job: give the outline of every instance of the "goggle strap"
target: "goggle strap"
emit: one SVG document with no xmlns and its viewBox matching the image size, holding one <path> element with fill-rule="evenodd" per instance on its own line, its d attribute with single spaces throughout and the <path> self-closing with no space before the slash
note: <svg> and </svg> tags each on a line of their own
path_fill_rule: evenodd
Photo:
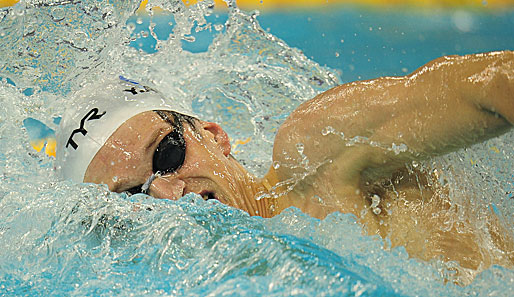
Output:
<svg viewBox="0 0 514 297">
<path fill-rule="evenodd" d="M 156 178 L 161 176 L 160 172 L 159 171 L 157 172 L 152 174 L 147 180 L 141 187 L 142 193 L 148 194 L 147 193 L 152 183 Z"/>
</svg>

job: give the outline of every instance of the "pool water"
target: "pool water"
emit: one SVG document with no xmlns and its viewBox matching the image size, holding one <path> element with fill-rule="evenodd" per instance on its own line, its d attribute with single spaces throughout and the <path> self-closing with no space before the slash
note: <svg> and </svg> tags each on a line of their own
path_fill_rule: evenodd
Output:
<svg viewBox="0 0 514 297">
<path fill-rule="evenodd" d="M 187 8 L 181 1 L 150 1 L 148 8 L 157 5 L 174 13 L 147 18 L 133 15 L 138 2 L 105 1 L 49 2 L 45 5 L 20 4 L 0 11 L 0 77 L 5 78 L 0 86 L 0 295 L 27 296 L 132 296 L 151 295 L 192 296 L 260 296 L 486 296 L 512 296 L 514 292 L 514 269 L 494 266 L 484 270 L 465 288 L 452 283 L 455 263 L 434 260 L 427 262 L 409 258 L 403 247 L 393 248 L 378 238 L 362 235 L 363 231 L 352 215 L 335 213 L 322 220 L 314 219 L 295 209 L 289 209 L 273 219 L 252 218 L 242 211 L 190 194 L 177 201 L 159 200 L 141 194 L 130 196 L 110 192 L 102 185 L 72 183 L 57 176 L 53 158 L 32 148 L 30 142 L 33 126 L 50 135 L 55 130 L 72 94 L 85 82 L 119 74 L 150 83 L 175 100 L 190 107 L 205 118 L 222 124 L 232 140 L 234 155 L 254 173 L 263 174 L 271 164 L 269 158 L 276 129 L 292 110 L 302 102 L 335 85 L 359 78 L 403 74 L 442 54 L 460 54 L 498 49 L 513 49 L 513 12 L 448 11 L 428 12 L 405 11 L 381 12 L 360 8 L 342 8 L 331 12 L 258 15 L 232 8 L 226 13 L 213 12 L 208 1 Z M 513 230 L 513 132 L 501 137 L 422 164 L 428 168 L 438 168 L 450 185 L 452 200 L 456 203 L 469 203 L 475 206 L 476 226 L 481 226 L 481 216 L 494 211 L 509 231 Z"/>
</svg>

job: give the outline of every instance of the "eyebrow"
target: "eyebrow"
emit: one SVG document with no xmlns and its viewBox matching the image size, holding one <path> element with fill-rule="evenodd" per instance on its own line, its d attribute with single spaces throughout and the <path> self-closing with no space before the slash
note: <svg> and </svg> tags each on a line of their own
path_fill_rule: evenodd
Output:
<svg viewBox="0 0 514 297">
<path fill-rule="evenodd" d="M 151 133 L 150 140 L 144 147 L 144 152 L 146 153 L 150 150 L 155 146 L 167 135 L 175 130 L 181 130 L 166 114 L 164 117 L 160 114 L 156 112 L 160 119 L 170 126 L 164 126 L 160 128 L 156 129 Z M 137 185 L 121 191 L 118 189 L 123 188 L 127 185 L 119 183 L 113 189 L 114 192 L 125 192 L 132 189 L 138 187 L 140 187 L 144 184 Z M 168 133 L 162 133 L 169 128 L 172 128 Z M 164 134 L 161 138 L 160 136 Z"/>
<path fill-rule="evenodd" d="M 160 138 L 160 136 L 165 128 L 163 127 L 164 128 L 159 128 L 154 130 L 151 135 L 150 139 L 144 147 L 143 151 L 145 152 L 143 153 L 148 153 L 157 143 Z M 143 184 L 136 185 L 132 186 L 132 185 L 128 188 L 123 190 L 119 190 L 125 188 L 131 184 L 127 182 L 123 182 L 117 181 L 113 186 L 113 191 L 119 193 L 126 192 L 137 187 L 141 187 Z"/>
<path fill-rule="evenodd" d="M 165 129 L 166 128 L 160 128 L 153 131 L 150 137 L 150 141 L 148 142 L 144 148 L 144 151 L 147 152 L 153 147 L 157 144 L 160 139 L 160 137 Z M 172 126 L 171 128 L 173 128 Z"/>
<path fill-rule="evenodd" d="M 154 130 L 151 135 L 150 139 L 151 139 L 147 144 L 144 149 L 146 153 L 150 148 L 154 147 L 158 140 L 160 135 L 162 135 L 163 130 L 166 128 L 162 127 L 161 128 Z M 168 115 L 159 113 L 158 111 L 154 111 L 159 117 L 162 121 L 166 122 L 172 129 L 170 132 L 174 130 L 177 130 L 176 124 L 172 121 L 169 119 Z M 167 132 L 166 135 L 168 134 Z"/>
</svg>

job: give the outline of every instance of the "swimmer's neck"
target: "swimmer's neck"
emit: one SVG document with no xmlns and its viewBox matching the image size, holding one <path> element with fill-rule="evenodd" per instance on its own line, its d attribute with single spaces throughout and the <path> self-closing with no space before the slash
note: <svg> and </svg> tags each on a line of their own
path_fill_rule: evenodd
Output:
<svg viewBox="0 0 514 297">
<path fill-rule="evenodd" d="M 269 172 L 262 178 L 258 178 L 246 170 L 239 162 L 235 163 L 238 168 L 233 172 L 239 172 L 238 177 L 239 196 L 231 203 L 226 203 L 230 205 L 248 212 L 252 216 L 260 216 L 264 218 L 269 218 L 277 215 L 286 208 L 294 205 L 288 203 L 289 200 L 284 198 L 289 194 L 285 186 L 281 186 L 281 181 L 277 177 L 275 170 L 272 167 Z"/>
</svg>

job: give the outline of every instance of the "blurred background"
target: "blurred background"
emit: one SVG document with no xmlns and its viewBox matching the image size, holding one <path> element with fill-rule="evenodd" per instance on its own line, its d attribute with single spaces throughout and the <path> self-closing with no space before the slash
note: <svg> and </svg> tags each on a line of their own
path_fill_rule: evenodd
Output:
<svg viewBox="0 0 514 297">
<path fill-rule="evenodd" d="M 290 46 L 300 49 L 305 55 L 323 66 L 327 66 L 338 71 L 343 82 L 372 78 L 387 75 L 403 75 L 411 72 L 425 63 L 442 55 L 465 54 L 497 50 L 514 49 L 514 0 L 360 0 L 236 0 L 237 6 L 242 10 L 254 12 L 262 28 L 283 40 Z M 195 37 L 195 42 L 184 42 L 184 49 L 194 52 L 205 51 L 212 40 L 212 32 L 206 30 L 191 34 Z M 221 0 L 215 0 L 218 13 L 209 20 L 214 23 L 222 23 L 227 19 L 223 12 L 227 4 Z M 152 52 L 151 43 L 147 42 L 133 44 Z M 197 2 L 184 0 L 185 5 L 192 5 Z M 146 1 L 142 1 L 142 7 L 146 6 Z M 148 24 L 141 24 L 142 30 Z"/>
<path fill-rule="evenodd" d="M 498 50 L 514 49 L 514 0 L 332 0 L 235 0 L 240 9 L 254 13 L 262 28 L 283 40 L 290 46 L 300 49 L 307 57 L 322 65 L 337 70 L 343 82 L 372 78 L 387 75 L 403 75 L 411 72 L 428 61 L 443 55 L 464 54 Z M 227 18 L 226 11 L 227 3 L 222 0 L 215 0 L 216 13 L 208 19 L 212 26 L 192 32 L 189 40 L 183 40 L 183 49 L 193 52 L 205 52 L 217 33 L 213 28 L 217 24 L 224 24 Z M 154 16 L 155 32 L 158 39 L 167 39 L 172 32 L 173 19 L 164 12 L 161 16 Z M 147 0 L 143 0 L 137 15 L 129 20 L 135 28 L 134 32 L 148 31 L 149 18 L 145 17 Z M 131 45 L 150 53 L 155 51 L 155 39 L 149 34 L 142 33 L 137 35 Z M 0 0 L 0 7 L 17 4 L 17 0 Z M 182 0 L 185 5 L 194 5 L 198 0 Z"/>
</svg>

